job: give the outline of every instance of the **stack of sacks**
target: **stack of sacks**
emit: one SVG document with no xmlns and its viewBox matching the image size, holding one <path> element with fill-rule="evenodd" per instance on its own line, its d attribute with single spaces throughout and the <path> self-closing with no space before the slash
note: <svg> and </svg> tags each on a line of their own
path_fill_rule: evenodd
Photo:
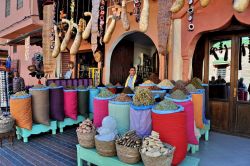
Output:
<svg viewBox="0 0 250 166">
<path fill-rule="evenodd" d="M 78 111 L 77 110 L 78 105 L 77 94 L 77 90 L 73 87 L 66 87 L 64 90 L 64 110 L 65 116 L 70 118 L 74 120 L 77 120 Z"/>
<path fill-rule="evenodd" d="M 33 121 L 32 120 L 32 108 L 31 99 L 31 95 L 26 93 L 25 91 L 20 91 L 22 92 L 18 92 L 15 94 L 10 96 L 10 112 L 12 116 L 15 120 L 18 127 L 28 129 L 26 130 L 31 130 Z"/>
<path fill-rule="evenodd" d="M 106 89 L 101 89 L 101 91 L 94 99 L 94 124 L 96 127 L 100 127 L 103 119 L 104 117 L 108 116 L 108 104 L 109 100 L 113 99 L 115 96 L 115 94 L 114 94 L 108 90 Z"/>
<path fill-rule="evenodd" d="M 128 131 L 129 130 L 130 118 L 130 105 L 132 101 L 132 100 L 130 97 L 123 93 L 122 93 L 119 95 L 114 99 L 109 101 L 109 115 L 111 116 L 118 122 L 117 127 L 119 134 L 122 134 Z"/>
<path fill-rule="evenodd" d="M 35 123 L 47 125 L 50 125 L 50 110 L 49 93 L 49 88 L 45 86 L 39 84 L 29 89 L 30 92 L 32 97 L 32 104 L 33 118 L 33 122 Z"/>
<path fill-rule="evenodd" d="M 51 83 L 49 86 L 50 89 L 49 89 L 50 105 L 50 117 L 55 120 L 62 121 L 64 120 L 64 99 L 63 86 L 58 86 L 54 83 Z"/>
<path fill-rule="evenodd" d="M 95 138 L 94 140 L 96 132 L 95 127 L 89 119 L 86 119 L 86 120 L 82 122 L 79 126 L 76 131 L 77 133 L 78 141 L 80 145 L 86 148 L 93 148 L 95 145 Z"/>
<path fill-rule="evenodd" d="M 160 166 L 170 166 L 172 162 L 173 156 L 173 155 L 175 148 L 169 145 L 163 143 L 159 138 L 159 133 L 152 131 L 151 135 L 150 136 L 145 138 L 142 144 L 141 151 L 140 149 L 142 159 L 145 166 L 151 166 L 155 165 Z"/>
<path fill-rule="evenodd" d="M 151 91 L 145 88 L 138 88 L 136 91 L 135 95 L 133 98 L 133 103 L 130 108 L 130 130 L 135 130 L 137 134 L 138 135 L 142 137 L 147 136 L 151 133 L 151 109 L 154 103 L 154 100 L 153 95 Z"/>
<path fill-rule="evenodd" d="M 173 146 L 176 147 L 176 151 L 175 151 L 172 165 L 177 165 L 183 161 L 185 159 L 187 151 L 187 121 L 186 114 L 183 110 L 185 109 L 181 106 L 177 105 L 171 101 L 169 100 L 163 100 L 163 101 L 156 105 L 152 110 L 152 129 L 160 134 L 160 138 L 163 142 L 168 143 Z"/>
</svg>

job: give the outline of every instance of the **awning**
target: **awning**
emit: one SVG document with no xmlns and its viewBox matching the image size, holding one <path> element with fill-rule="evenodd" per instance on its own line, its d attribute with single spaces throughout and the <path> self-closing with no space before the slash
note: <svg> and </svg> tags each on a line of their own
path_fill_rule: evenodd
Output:
<svg viewBox="0 0 250 166">
<path fill-rule="evenodd" d="M 7 45 L 24 45 L 25 43 L 25 37 L 26 39 L 29 35 L 30 37 L 30 43 L 31 45 L 35 45 L 42 46 L 42 28 L 38 28 L 40 29 L 37 29 L 33 31 L 26 33 L 18 37 L 7 42 Z"/>
</svg>

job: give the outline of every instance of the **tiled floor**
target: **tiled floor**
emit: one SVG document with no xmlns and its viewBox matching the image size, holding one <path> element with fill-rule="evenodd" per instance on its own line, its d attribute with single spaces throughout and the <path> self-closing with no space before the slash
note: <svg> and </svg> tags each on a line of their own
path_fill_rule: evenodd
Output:
<svg viewBox="0 0 250 166">
<path fill-rule="evenodd" d="M 39 136 L 31 137 L 29 143 L 24 143 L 20 141 L 16 141 L 13 147 L 9 146 L 9 145 L 5 140 L 2 148 L 0 148 L 0 166 L 10 166 L 15 165 L 19 166 L 34 165 L 47 165 L 45 166 L 56 165 L 64 166 L 72 165 L 76 165 L 76 149 L 77 139 L 75 131 L 75 128 L 67 128 L 63 134 L 52 135 L 48 133 L 43 134 Z M 220 133 L 210 132 L 210 138 L 208 142 L 202 140 L 200 143 L 200 151 L 194 155 L 188 154 L 195 157 L 200 158 L 200 166 L 250 166 L 250 139 L 232 136 L 225 135 Z"/>
<path fill-rule="evenodd" d="M 250 166 L 250 139 L 239 137 L 228 135 L 212 132 L 211 131 L 210 136 L 208 143 L 202 140 L 200 143 L 200 151 L 192 156 L 200 158 L 200 166 Z"/>
</svg>

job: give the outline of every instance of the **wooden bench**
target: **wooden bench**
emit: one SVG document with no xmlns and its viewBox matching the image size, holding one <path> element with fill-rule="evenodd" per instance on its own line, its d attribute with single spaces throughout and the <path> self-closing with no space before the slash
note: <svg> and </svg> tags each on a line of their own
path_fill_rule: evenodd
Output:
<svg viewBox="0 0 250 166">
<path fill-rule="evenodd" d="M 78 115 L 77 118 L 77 120 L 74 120 L 70 118 L 65 118 L 64 121 L 58 121 L 58 124 L 57 125 L 60 131 L 60 133 L 63 133 L 63 128 L 67 126 L 70 126 L 81 123 L 85 118 L 81 115 Z"/>
<path fill-rule="evenodd" d="M 76 144 L 77 150 L 77 164 L 78 166 L 82 166 L 83 164 L 83 160 L 87 161 L 87 163 L 88 165 L 93 164 L 100 166 L 142 166 L 145 165 L 141 162 L 140 162 L 136 164 L 127 164 L 120 161 L 117 156 L 113 157 L 104 157 L 99 155 L 96 151 L 96 149 L 87 149 L 82 147 L 78 144 L 77 146 Z M 198 166 L 199 164 L 200 159 L 194 157 L 188 156 L 186 156 L 185 160 L 178 166 Z"/>
<path fill-rule="evenodd" d="M 17 139 L 20 140 L 23 136 L 23 142 L 27 143 L 28 141 L 28 137 L 30 137 L 32 135 L 39 134 L 45 132 L 47 132 L 51 130 L 53 135 L 56 134 L 57 125 L 57 121 L 50 121 L 50 125 L 49 126 L 41 124 L 33 124 L 32 126 L 32 130 L 28 130 L 23 128 L 17 127 L 16 128 Z"/>
<path fill-rule="evenodd" d="M 8 139 L 10 144 L 13 145 L 13 141 L 15 137 L 15 132 L 14 127 L 12 130 L 6 133 L 0 133 L 0 147 L 2 147 L 2 140 L 6 138 Z"/>
</svg>

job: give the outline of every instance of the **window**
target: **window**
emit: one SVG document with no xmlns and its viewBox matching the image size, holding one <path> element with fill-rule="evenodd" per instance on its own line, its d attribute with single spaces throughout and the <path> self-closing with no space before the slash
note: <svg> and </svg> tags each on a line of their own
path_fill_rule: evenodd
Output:
<svg viewBox="0 0 250 166">
<path fill-rule="evenodd" d="M 15 45 L 13 45 L 13 53 L 16 53 L 17 51 L 17 46 Z"/>
<path fill-rule="evenodd" d="M 10 0 L 6 0 L 5 3 L 5 17 L 9 16 L 10 14 Z"/>
<path fill-rule="evenodd" d="M 23 7 L 23 0 L 17 0 L 17 9 L 19 9 Z"/>
</svg>

